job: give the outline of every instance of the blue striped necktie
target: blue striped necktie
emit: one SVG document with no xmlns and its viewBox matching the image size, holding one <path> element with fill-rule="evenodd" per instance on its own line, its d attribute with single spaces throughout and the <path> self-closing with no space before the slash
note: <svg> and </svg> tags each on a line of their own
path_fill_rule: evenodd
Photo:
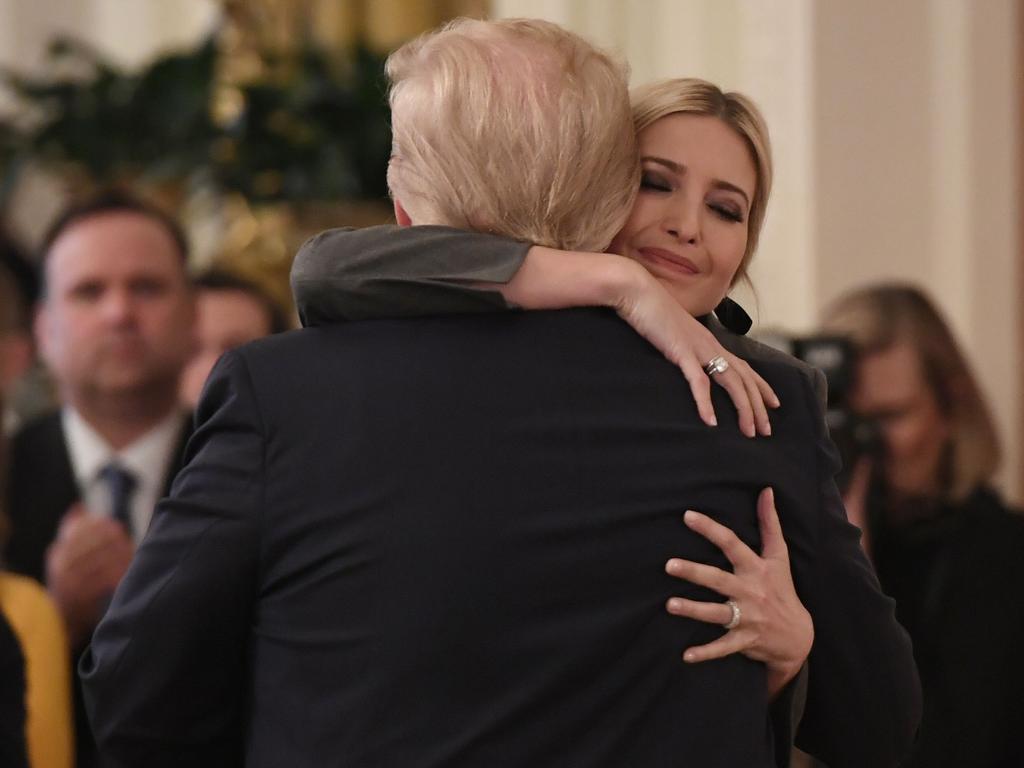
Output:
<svg viewBox="0 0 1024 768">
<path fill-rule="evenodd" d="M 131 513 L 131 500 L 137 485 L 137 479 L 133 474 L 118 464 L 110 463 L 101 469 L 99 475 L 106 483 L 110 492 L 112 505 L 111 509 L 113 518 L 121 522 L 130 536 L 134 534 Z"/>
</svg>

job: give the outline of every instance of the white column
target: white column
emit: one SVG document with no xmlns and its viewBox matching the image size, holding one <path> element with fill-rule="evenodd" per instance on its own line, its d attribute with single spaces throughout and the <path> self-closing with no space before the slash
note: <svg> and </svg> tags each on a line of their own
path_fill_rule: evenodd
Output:
<svg viewBox="0 0 1024 768">
<path fill-rule="evenodd" d="M 932 262 L 932 269 L 921 275 L 931 292 L 943 298 L 944 310 L 959 336 L 965 339 L 971 332 L 971 286 L 972 260 L 964 257 L 971 252 L 972 212 L 966 193 L 973 187 L 971 122 L 969 113 L 971 69 L 970 11 L 964 2 L 933 2 L 927 8 L 928 52 L 929 144 L 930 156 L 926 203 L 930 209 L 930 223 L 922 239 L 922 255 Z"/>
<path fill-rule="evenodd" d="M 751 276 L 757 299 L 736 292 L 742 304 L 749 307 L 759 326 L 806 332 L 812 329 L 816 319 L 816 303 L 819 275 L 816 248 L 815 130 L 813 104 L 813 4 L 811 0 L 789 0 L 783 3 L 764 3 L 757 0 L 744 0 L 739 4 L 736 84 L 724 83 L 751 96 L 761 108 L 769 127 L 773 146 L 774 182 L 759 250 L 752 263 Z"/>
<path fill-rule="evenodd" d="M 959 258 L 960 271 L 949 270 L 941 285 L 942 295 L 955 294 L 953 279 L 962 279 L 967 313 L 962 322 L 966 330 L 961 338 L 999 425 L 1005 454 L 1001 476 L 1006 493 L 1019 503 L 1024 499 L 1021 474 L 1022 453 L 1020 372 L 1023 340 L 1020 336 L 1020 223 L 1024 202 L 1019 184 L 1021 116 L 1018 111 L 1022 86 L 1016 67 L 1020 4 L 1011 0 L 990 0 L 984 4 L 972 5 L 964 26 L 970 54 L 969 78 L 959 110 L 968 117 L 970 183 L 957 205 L 968 209 L 969 233 L 965 251 L 947 256 L 947 263 Z M 953 0 L 932 0 L 944 6 Z"/>
</svg>

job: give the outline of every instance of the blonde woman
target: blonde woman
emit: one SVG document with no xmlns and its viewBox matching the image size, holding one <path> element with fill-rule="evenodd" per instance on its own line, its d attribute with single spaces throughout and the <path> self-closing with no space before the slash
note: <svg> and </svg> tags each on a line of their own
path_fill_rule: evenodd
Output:
<svg viewBox="0 0 1024 768">
<path fill-rule="evenodd" d="M 633 92 L 633 109 L 642 169 L 638 193 L 629 216 L 604 254 L 569 252 L 433 227 L 324 232 L 298 253 L 292 280 L 299 311 L 307 326 L 371 316 L 494 309 L 498 302 L 484 291 L 498 291 L 507 305 L 533 309 L 596 305 L 611 307 L 685 372 L 703 415 L 709 377 L 722 385 L 721 365 L 691 376 L 693 363 L 725 359 L 729 370 L 740 370 L 747 401 L 734 396 L 744 435 L 775 433 L 780 444 L 792 440 L 794 419 L 806 425 L 797 442 L 817 443 L 816 502 L 811 518 L 800 523 L 797 500 L 783 496 L 780 531 L 770 493 L 757 501 L 762 549 L 706 516 L 688 512 L 685 523 L 720 547 L 730 561 L 723 568 L 671 559 L 666 571 L 728 598 L 725 602 L 671 598 L 667 607 L 672 614 L 726 627 L 728 631 L 706 645 L 686 650 L 685 661 L 698 662 L 737 652 L 767 664 L 770 691 L 780 691 L 803 662 L 812 641 L 808 709 L 796 742 L 834 766 L 894 765 L 907 748 L 916 726 L 918 688 L 909 646 L 857 545 L 857 531 L 848 524 L 831 476 L 836 467 L 833 450 L 821 424 L 822 376 L 729 332 L 710 314 L 717 309 L 735 326 L 737 310 L 725 298 L 730 288 L 745 277 L 763 224 L 772 175 L 768 134 L 761 116 L 750 100 L 700 80 L 680 79 L 651 84 Z M 398 224 L 412 223 L 393 184 Z M 764 403 L 777 406 L 779 391 L 783 405 L 769 421 Z"/>
<path fill-rule="evenodd" d="M 854 290 L 835 301 L 826 311 L 825 331 L 850 338 L 857 351 L 852 407 L 858 415 L 876 424 L 882 441 L 878 455 L 861 460 L 846 504 L 852 519 L 858 518 L 883 588 L 897 600 L 897 617 L 910 633 L 922 680 L 925 707 L 920 736 L 907 767 L 1024 765 L 1020 734 L 1024 724 L 1022 645 L 1024 641 L 1024 611 L 1019 607 L 1024 578 L 1024 518 L 1003 504 L 991 485 L 1001 456 L 994 421 L 953 333 L 931 300 L 918 287 L 885 283 Z"/>
</svg>

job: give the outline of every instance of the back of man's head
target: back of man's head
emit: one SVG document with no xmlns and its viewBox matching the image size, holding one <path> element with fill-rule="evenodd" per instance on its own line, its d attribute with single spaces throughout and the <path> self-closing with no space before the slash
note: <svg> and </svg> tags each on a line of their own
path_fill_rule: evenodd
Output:
<svg viewBox="0 0 1024 768">
<path fill-rule="evenodd" d="M 387 69 L 392 85 L 393 153 L 388 174 L 389 187 L 415 224 L 440 224 L 489 232 L 553 247 L 581 250 L 603 250 L 625 221 L 638 185 L 639 166 L 628 94 L 626 67 L 580 37 L 549 22 L 534 20 L 485 21 L 460 19 L 407 44 L 388 57 Z"/>
</svg>

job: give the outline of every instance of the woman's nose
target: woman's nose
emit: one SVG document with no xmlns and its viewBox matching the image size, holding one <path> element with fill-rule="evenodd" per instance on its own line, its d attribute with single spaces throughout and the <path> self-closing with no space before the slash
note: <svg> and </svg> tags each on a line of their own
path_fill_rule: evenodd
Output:
<svg viewBox="0 0 1024 768">
<path fill-rule="evenodd" d="M 664 231 L 680 242 L 696 245 L 700 240 L 700 225 L 699 216 L 694 206 L 686 205 L 678 205 L 667 211 L 663 223 Z"/>
</svg>

